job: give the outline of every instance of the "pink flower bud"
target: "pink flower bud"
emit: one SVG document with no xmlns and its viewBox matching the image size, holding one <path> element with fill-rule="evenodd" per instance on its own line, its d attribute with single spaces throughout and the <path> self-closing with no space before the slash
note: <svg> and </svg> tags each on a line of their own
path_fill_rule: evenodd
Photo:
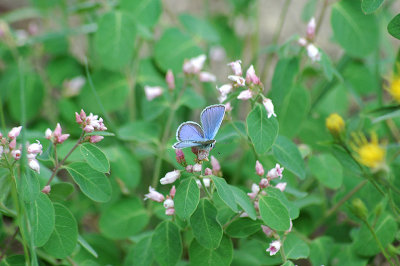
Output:
<svg viewBox="0 0 400 266">
<path fill-rule="evenodd" d="M 51 190 L 51 189 L 50 185 L 47 185 L 40 191 L 45 194 L 49 194 Z"/>
<path fill-rule="evenodd" d="M 256 163 L 255 167 L 257 175 L 262 176 L 263 176 L 265 172 L 263 167 L 261 163 L 257 160 Z"/>
<path fill-rule="evenodd" d="M 200 72 L 199 75 L 199 80 L 202 82 L 216 82 L 216 76 L 208 72 Z"/>
<path fill-rule="evenodd" d="M 34 171 L 38 173 L 40 173 L 40 166 L 37 160 L 35 159 L 30 159 L 29 161 L 28 159 L 28 164 L 30 168 Z"/>
<path fill-rule="evenodd" d="M 217 89 L 220 93 L 221 95 L 225 96 L 231 92 L 233 87 L 232 84 L 225 84 L 220 87 L 218 88 L 217 86 Z"/>
<path fill-rule="evenodd" d="M 170 197 L 173 199 L 175 197 L 176 191 L 175 185 L 173 185 L 170 191 Z"/>
<path fill-rule="evenodd" d="M 205 170 L 205 175 L 207 176 L 208 175 L 212 175 L 212 170 L 211 169 L 207 167 Z"/>
<path fill-rule="evenodd" d="M 278 240 L 276 240 L 271 243 L 270 244 L 267 250 L 266 248 L 266 251 L 270 253 L 270 256 L 272 256 L 276 254 L 280 249 L 281 245 L 281 242 Z"/>
<path fill-rule="evenodd" d="M 188 173 L 192 173 L 193 171 L 193 165 L 188 165 L 186 166 L 186 170 Z"/>
<path fill-rule="evenodd" d="M 307 44 L 308 43 L 306 39 L 305 38 L 301 38 L 298 40 L 298 44 L 303 47 L 305 47 Z"/>
<path fill-rule="evenodd" d="M 174 206 L 174 201 L 172 199 L 168 198 L 164 201 L 163 205 L 165 209 L 166 208 L 173 208 Z"/>
<path fill-rule="evenodd" d="M 80 116 L 76 111 L 75 113 L 76 122 L 79 124 L 81 124 L 83 122 Z"/>
<path fill-rule="evenodd" d="M 203 180 L 205 187 L 210 187 L 211 179 L 209 178 L 203 178 Z M 203 187 L 202 186 L 201 182 L 200 180 L 196 180 L 196 182 L 199 188 Z"/>
<path fill-rule="evenodd" d="M 14 137 L 14 140 L 13 138 L 9 144 L 9 149 L 11 150 L 15 149 L 16 145 L 16 140 Z"/>
<path fill-rule="evenodd" d="M 307 38 L 307 39 L 312 40 L 315 38 L 316 22 L 314 17 L 312 17 L 307 26 L 306 34 Z"/>
<path fill-rule="evenodd" d="M 247 90 L 241 91 L 239 95 L 238 94 L 237 99 L 242 100 L 246 100 L 251 99 L 253 95 L 252 96 L 252 91 L 248 89 Z"/>
<path fill-rule="evenodd" d="M 19 149 L 11 151 L 11 153 L 12 157 L 16 160 L 19 160 L 21 156 L 21 151 Z"/>
<path fill-rule="evenodd" d="M 249 217 L 248 213 L 247 212 L 243 212 L 240 216 L 241 217 Z"/>
<path fill-rule="evenodd" d="M 234 86 L 240 87 L 244 87 L 245 85 L 245 79 L 242 77 L 241 76 L 229 75 L 228 78 L 230 80 L 233 82 Z"/>
<path fill-rule="evenodd" d="M 173 170 L 175 171 L 168 172 L 164 177 L 160 179 L 160 182 L 162 185 L 174 183 L 180 176 L 181 174 L 179 170 Z"/>
<path fill-rule="evenodd" d="M 37 139 L 37 143 L 30 144 L 27 149 L 28 153 L 33 154 L 42 154 L 42 146 L 38 140 Z"/>
<path fill-rule="evenodd" d="M 165 214 L 168 216 L 173 216 L 175 213 L 175 209 L 173 208 L 168 208 L 167 210 L 166 208 Z"/>
<path fill-rule="evenodd" d="M 82 109 L 81 108 L 80 115 L 81 119 L 84 121 L 85 121 L 87 117 L 86 118 L 86 114 L 84 110 Z"/>
<path fill-rule="evenodd" d="M 226 112 L 228 112 L 232 111 L 233 107 L 232 107 L 230 102 L 228 102 L 225 104 L 225 108 Z"/>
<path fill-rule="evenodd" d="M 20 127 L 16 127 L 12 128 L 8 134 L 8 136 L 10 139 L 14 139 L 18 137 L 21 131 L 22 127 L 23 126 L 18 126 Z"/>
<path fill-rule="evenodd" d="M 213 156 L 211 156 L 211 164 L 213 173 L 216 174 L 221 171 L 221 167 L 218 160 Z"/>
<path fill-rule="evenodd" d="M 180 149 L 175 149 L 176 157 L 176 161 L 180 164 L 184 164 L 186 163 L 185 158 L 185 156 L 182 150 Z"/>
<path fill-rule="evenodd" d="M 246 83 L 248 84 L 252 84 L 259 85 L 261 83 L 259 78 L 257 76 L 254 69 L 253 65 L 251 65 L 248 69 L 246 73 Z"/>
<path fill-rule="evenodd" d="M 89 139 L 90 143 L 95 143 L 99 142 L 103 139 L 105 138 L 102 136 L 94 135 L 89 137 L 91 138 Z"/>
<path fill-rule="evenodd" d="M 56 127 L 53 133 L 56 138 L 60 137 L 62 133 L 62 129 L 59 123 L 57 123 Z"/>
<path fill-rule="evenodd" d="M 269 119 L 271 116 L 275 116 L 276 118 L 276 115 L 274 111 L 274 106 L 272 102 L 269 98 L 264 98 L 263 103 L 264 106 L 267 112 L 267 115 Z"/>
<path fill-rule="evenodd" d="M 145 200 L 149 199 L 157 202 L 163 202 L 165 198 L 164 195 L 163 195 L 155 190 L 155 189 L 150 186 L 149 188 L 149 192 L 150 193 L 146 194 L 145 195 L 144 201 Z"/>
<path fill-rule="evenodd" d="M 145 86 L 144 88 L 146 97 L 148 101 L 152 101 L 153 99 L 158 97 L 162 95 L 163 93 L 163 89 L 161 87 L 157 86 L 152 87 L 148 86 Z"/>
<path fill-rule="evenodd" d="M 207 160 L 208 162 L 208 158 L 209 154 L 211 148 L 209 149 L 199 149 L 197 155 L 197 159 L 200 161 Z"/>
<path fill-rule="evenodd" d="M 277 188 L 281 191 L 283 192 L 285 190 L 287 183 L 286 182 L 283 182 L 279 183 L 274 187 Z"/>
<path fill-rule="evenodd" d="M 166 75 L 165 79 L 169 89 L 172 90 L 175 88 L 175 81 L 173 73 L 171 69 L 169 69 L 166 74 Z"/>
<path fill-rule="evenodd" d="M 0 138 L 1 140 L 3 136 L 1 132 L 0 133 Z"/>
<path fill-rule="evenodd" d="M 293 223 L 291 219 L 290 220 L 290 226 L 288 230 L 284 232 L 286 233 L 284 234 L 286 234 L 290 233 L 293 227 Z"/>
<path fill-rule="evenodd" d="M 313 62 L 320 61 L 321 59 L 321 54 L 319 50 L 315 45 L 311 44 L 308 44 L 306 48 L 308 56 Z"/>
<path fill-rule="evenodd" d="M 279 164 L 276 164 L 275 168 L 270 169 L 267 174 L 267 177 L 271 179 L 274 179 L 280 177 L 278 178 L 282 179 L 282 173 L 284 169 L 282 166 L 281 168 Z"/>
<path fill-rule="evenodd" d="M 252 186 L 252 191 L 251 193 L 247 193 L 247 194 L 251 199 L 255 199 L 257 196 L 260 190 L 260 188 L 257 184 L 253 183 Z"/>
<path fill-rule="evenodd" d="M 87 133 L 90 133 L 94 131 L 94 127 L 90 125 L 86 125 L 83 130 Z"/>
<path fill-rule="evenodd" d="M 183 72 L 186 74 L 196 74 L 200 72 L 206 60 L 206 55 L 203 54 L 185 61 L 183 67 Z"/>
<path fill-rule="evenodd" d="M 231 62 L 227 64 L 227 65 L 231 67 L 234 74 L 234 75 L 239 76 L 241 76 L 242 75 L 241 60 L 237 60 L 232 62 Z"/>
<path fill-rule="evenodd" d="M 64 95 L 67 97 L 71 97 L 79 95 L 82 89 L 86 82 L 85 78 L 82 76 L 78 76 L 68 80 L 70 79 L 65 80 L 63 83 L 64 91 Z"/>
<path fill-rule="evenodd" d="M 262 230 L 267 237 L 271 237 L 273 232 L 273 230 L 267 226 L 263 225 L 261 225 Z"/>
<path fill-rule="evenodd" d="M 193 164 L 193 172 L 201 172 L 202 168 L 202 165 L 198 163 L 197 162 L 194 166 Z"/>
<path fill-rule="evenodd" d="M 52 137 L 53 132 L 48 128 L 47 128 L 45 132 L 45 136 L 47 140 L 48 138 L 50 140 Z"/>
<path fill-rule="evenodd" d="M 65 140 L 69 138 L 70 134 L 63 134 L 59 137 L 55 139 L 57 139 L 57 143 L 62 144 Z"/>
<path fill-rule="evenodd" d="M 261 189 L 266 188 L 269 184 L 269 183 L 268 179 L 264 178 L 263 177 L 260 181 L 259 186 Z"/>
</svg>

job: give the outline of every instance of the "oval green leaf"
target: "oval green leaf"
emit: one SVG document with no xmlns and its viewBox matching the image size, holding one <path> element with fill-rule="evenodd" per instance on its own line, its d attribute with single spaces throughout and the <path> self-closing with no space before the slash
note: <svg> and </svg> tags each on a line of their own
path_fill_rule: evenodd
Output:
<svg viewBox="0 0 400 266">
<path fill-rule="evenodd" d="M 384 1 L 385 0 L 362 0 L 361 8 L 365 14 L 370 14 L 374 12 L 380 8 Z"/>
<path fill-rule="evenodd" d="M 233 256 L 233 246 L 232 241 L 228 237 L 224 236 L 221 241 L 220 246 L 216 249 L 206 249 L 195 240 L 192 241 L 189 248 L 190 265 L 197 266 L 227 266 L 231 265 L 232 260 Z"/>
<path fill-rule="evenodd" d="M 86 162 L 94 169 L 100 172 L 104 173 L 109 172 L 110 168 L 110 165 L 108 160 L 104 153 L 97 147 L 94 145 L 89 143 L 85 143 L 80 146 L 80 151 Z"/>
<path fill-rule="evenodd" d="M 240 218 L 230 224 L 226 229 L 226 234 L 234 238 L 244 238 L 249 236 L 257 232 L 261 229 L 262 224 L 260 220 L 256 220 L 256 221 L 252 220 L 249 218 Z"/>
<path fill-rule="evenodd" d="M 259 205 L 260 213 L 262 219 L 266 224 L 266 225 L 275 230 L 280 231 L 285 231 L 289 229 L 290 225 L 290 219 L 288 211 L 286 207 L 277 199 L 273 197 L 260 197 L 259 201 Z"/>
<path fill-rule="evenodd" d="M 180 234 L 179 229 L 173 222 L 169 221 L 164 221 L 158 225 L 153 234 L 152 241 L 151 243 L 154 257 L 157 262 L 162 266 L 172 266 L 176 264 L 180 260 L 183 251 L 181 238 Z"/>
<path fill-rule="evenodd" d="M 94 201 L 101 202 L 105 202 L 109 201 L 111 197 L 112 191 L 111 185 L 107 177 L 102 173 L 97 171 L 92 168 L 87 164 L 82 162 L 75 162 L 65 167 L 74 180 L 78 185 L 84 194 Z"/>
<path fill-rule="evenodd" d="M 310 249 L 307 244 L 306 242 L 305 242 L 293 233 L 289 234 L 288 234 L 284 242 L 284 249 L 286 257 L 286 258 L 291 259 L 295 259 L 308 258 L 308 257 L 310 253 Z"/>
<path fill-rule="evenodd" d="M 296 145 L 289 139 L 283 136 L 279 136 L 276 141 L 273 147 L 273 154 L 280 164 L 284 165 L 284 168 L 290 171 L 296 175 L 301 179 L 305 179 L 305 173 L 306 175 L 304 162 L 300 153 Z"/>
<path fill-rule="evenodd" d="M 135 17 L 136 21 L 141 24 L 147 27 L 151 27 L 156 24 L 160 16 L 162 11 L 162 7 L 161 0 L 121 0 L 120 5 L 121 9 L 128 12 Z"/>
<path fill-rule="evenodd" d="M 398 39 L 400 39 L 400 14 L 398 14 L 390 21 L 387 27 L 388 32 L 394 37 Z"/>
<path fill-rule="evenodd" d="M 248 214 L 251 219 L 255 220 L 257 217 L 256 211 L 255 210 L 254 205 L 246 193 L 239 188 L 231 185 L 230 187 L 233 193 L 237 204 Z"/>
<path fill-rule="evenodd" d="M 198 186 L 194 177 L 190 177 L 182 181 L 176 190 L 176 193 L 174 199 L 174 206 L 176 214 L 181 218 L 185 220 L 189 219 L 192 214 L 195 210 L 200 200 L 200 191 Z"/>
<path fill-rule="evenodd" d="M 211 178 L 214 183 L 217 190 L 217 192 L 219 196 L 229 208 L 236 212 L 238 211 L 236 200 L 234 195 L 231 189 L 231 186 L 226 183 L 225 179 L 215 176 L 211 176 Z"/>
</svg>

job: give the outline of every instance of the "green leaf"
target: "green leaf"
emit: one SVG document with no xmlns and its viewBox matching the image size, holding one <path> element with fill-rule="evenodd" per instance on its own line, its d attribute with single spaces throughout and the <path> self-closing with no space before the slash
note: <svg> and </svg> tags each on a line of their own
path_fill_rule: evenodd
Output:
<svg viewBox="0 0 400 266">
<path fill-rule="evenodd" d="M 6 257 L 0 262 L 0 266 L 24 266 L 26 265 L 25 256 L 23 255 L 11 255 Z"/>
<path fill-rule="evenodd" d="M 274 145 L 272 150 L 275 157 L 278 161 L 280 163 L 284 166 L 284 168 L 290 171 L 296 175 L 301 179 L 305 179 L 305 169 L 304 162 L 298 149 L 296 145 L 289 139 L 283 136 L 279 136 L 276 141 Z"/>
<path fill-rule="evenodd" d="M 310 255 L 310 250 L 306 242 L 305 242 L 301 239 L 295 234 L 293 233 L 289 233 L 291 234 L 288 234 L 284 242 L 284 249 L 286 257 L 286 258 L 291 259 L 295 259 L 306 258 Z"/>
<path fill-rule="evenodd" d="M 18 191 L 21 195 L 25 202 L 30 202 L 36 200 L 36 199 L 40 193 L 40 184 L 36 173 L 29 169 L 28 170 L 27 168 L 25 173 L 21 173 L 21 178 L 17 178 Z"/>
<path fill-rule="evenodd" d="M 200 191 L 198 186 L 194 177 L 190 177 L 182 181 L 176 190 L 176 193 L 174 199 L 174 206 L 176 214 L 181 218 L 185 220 L 189 219 L 192 214 L 195 210 L 200 200 Z"/>
<path fill-rule="evenodd" d="M 226 234 L 234 238 L 244 238 L 249 236 L 259 231 L 261 228 L 262 223 L 258 220 L 254 221 L 249 218 L 240 218 L 231 223 L 226 229 Z"/>
<path fill-rule="evenodd" d="M 251 219 L 255 220 L 257 217 L 257 215 L 254 206 L 252 202 L 246 193 L 239 188 L 234 186 L 230 186 L 235 198 L 237 204 L 248 214 Z"/>
<path fill-rule="evenodd" d="M 271 87 L 271 98 L 274 104 L 275 108 L 279 109 L 283 103 L 284 99 L 291 89 L 293 85 L 295 76 L 296 76 L 299 70 L 299 62 L 298 58 L 292 57 L 294 58 L 283 58 L 279 60 L 275 68 L 274 73 L 272 80 Z"/>
<path fill-rule="evenodd" d="M 284 193 L 278 189 L 273 187 L 268 187 L 264 190 L 266 191 L 268 196 L 276 198 L 281 201 L 281 203 L 285 205 L 288 210 L 290 218 L 293 220 L 299 217 L 300 209 L 296 206 L 294 202 L 290 202 L 286 197 Z"/>
<path fill-rule="evenodd" d="M 105 68 L 112 70 L 117 70 L 128 65 L 132 57 L 133 56 L 136 32 L 136 27 L 134 18 L 128 13 L 120 11 L 113 11 L 102 16 L 98 23 L 98 28 L 94 38 L 94 48 L 100 61 Z"/>
<path fill-rule="evenodd" d="M 211 176 L 211 178 L 215 185 L 219 196 L 234 212 L 238 211 L 236 200 L 234 195 L 231 189 L 231 186 L 226 183 L 225 179 L 215 176 Z"/>
<path fill-rule="evenodd" d="M 309 160 L 309 168 L 312 174 L 325 186 L 332 189 L 338 189 L 342 185 L 343 177 L 343 169 L 340 163 L 333 155 L 329 154 L 323 154 L 316 156 L 312 156 Z"/>
<path fill-rule="evenodd" d="M 148 235 L 139 241 L 129 250 L 126 258 L 124 264 L 125 266 L 129 266 L 133 265 L 138 266 L 145 266 L 152 265 L 153 260 L 152 241 L 152 235 Z"/>
<path fill-rule="evenodd" d="M 184 60 L 197 56 L 203 53 L 201 49 L 197 46 L 192 38 L 175 28 L 168 28 L 163 34 L 160 39 L 155 45 L 154 50 L 155 55 L 155 59 L 159 67 L 164 71 L 171 69 L 174 73 L 178 73 L 182 72 L 182 68 Z"/>
<path fill-rule="evenodd" d="M 270 148 L 274 143 L 277 137 L 279 128 L 278 123 L 275 117 L 267 118 L 267 113 L 264 107 L 260 104 L 256 104 L 252 111 L 248 114 L 246 121 L 247 125 L 248 133 L 253 144 L 256 152 L 260 154 L 265 154 Z"/>
<path fill-rule="evenodd" d="M 378 24 L 376 17 L 372 15 L 364 15 L 360 8 L 360 4 L 359 1 L 347 0 L 343 0 L 336 3 L 332 6 L 331 23 L 334 35 L 334 39 L 343 47 L 346 52 L 353 56 L 360 57 L 364 57 L 377 49 L 379 42 L 379 33 Z"/>
<path fill-rule="evenodd" d="M 322 56 L 321 57 L 321 64 L 324 74 L 328 81 L 331 81 L 333 78 L 334 73 L 336 73 L 336 69 L 334 67 L 330 58 L 328 54 L 327 54 L 323 51 L 321 51 Z"/>
<path fill-rule="evenodd" d="M 398 14 L 390 21 L 387 27 L 388 32 L 394 37 L 398 39 L 400 39 L 400 14 Z"/>
<path fill-rule="evenodd" d="M 279 133 L 290 138 L 296 135 L 300 130 L 304 120 L 308 113 L 310 106 L 310 98 L 309 94 L 307 90 L 301 86 L 295 86 L 286 97 L 281 107 L 277 111 L 278 116 L 279 120 Z"/>
<path fill-rule="evenodd" d="M 218 33 L 208 21 L 204 19 L 198 18 L 188 14 L 183 14 L 179 15 L 179 20 L 187 31 L 188 32 L 195 37 L 202 39 L 211 43 L 215 43 L 219 42 L 219 37 Z"/>
<path fill-rule="evenodd" d="M 78 243 L 87 251 L 92 255 L 94 256 L 92 257 L 98 258 L 98 254 L 97 253 L 91 245 L 80 235 L 78 235 Z"/>
<path fill-rule="evenodd" d="M 374 12 L 380 8 L 384 1 L 385 0 L 362 0 L 361 7 L 364 13 L 366 14 L 370 14 Z"/>
<path fill-rule="evenodd" d="M 100 172 L 104 173 L 109 172 L 110 168 L 110 165 L 108 160 L 104 153 L 97 147 L 94 145 L 89 143 L 85 143 L 80 146 L 80 151 L 86 162 L 94 169 Z"/>
<path fill-rule="evenodd" d="M 106 236 L 113 239 L 121 239 L 129 237 L 134 235 L 141 231 L 148 223 L 149 217 L 146 210 L 143 206 L 141 202 L 138 198 L 132 198 L 120 200 L 107 208 L 102 213 L 100 218 L 99 225 L 101 232 Z"/>
<path fill-rule="evenodd" d="M 28 203 L 27 204 L 28 215 L 30 219 L 35 246 L 39 247 L 44 245 L 50 237 L 53 231 L 55 224 L 55 213 L 53 205 L 47 195 L 40 193 L 35 200 Z"/>
<path fill-rule="evenodd" d="M 184 91 L 182 98 L 181 96 L 180 104 L 185 106 L 191 109 L 198 109 L 203 108 L 206 104 L 206 102 L 203 96 L 195 91 L 194 89 L 188 88 Z"/>
<path fill-rule="evenodd" d="M 380 253 L 380 249 L 373 236 L 366 225 L 364 223 L 360 229 L 358 233 L 354 242 L 354 246 L 356 253 L 362 256 L 372 256 Z M 395 220 L 390 214 L 384 213 L 379 218 L 376 223 L 373 227 L 376 234 L 383 247 L 385 247 L 395 239 L 397 229 L 397 225 Z"/>
<path fill-rule="evenodd" d="M 176 264 L 180 259 L 182 255 L 183 248 L 182 247 L 182 242 L 180 234 L 179 229 L 173 222 L 169 221 L 162 221 L 156 228 L 153 234 L 151 245 L 152 245 L 153 253 L 154 257 L 158 264 L 162 266 L 176 265 Z"/>
<path fill-rule="evenodd" d="M 260 213 L 262 219 L 266 224 L 266 225 L 275 230 L 280 231 L 285 231 L 289 229 L 290 225 L 290 219 L 288 211 L 286 207 L 277 199 L 273 197 L 260 197 L 259 201 L 259 205 Z"/>
<path fill-rule="evenodd" d="M 190 223 L 193 229 L 194 227 L 193 234 L 197 241 L 201 245 L 207 249 L 217 248 L 220 244 L 223 233 L 222 227 L 219 223 L 216 218 L 217 214 L 217 209 L 211 204 L 209 200 L 202 198 L 196 210 L 193 214 L 190 219 Z"/>
<path fill-rule="evenodd" d="M 77 223 L 74 217 L 70 211 L 64 206 L 58 203 L 54 203 L 55 217 L 55 226 L 54 230 L 46 244 L 42 248 L 50 255 L 56 258 L 60 259 L 65 258 L 71 254 L 75 248 L 77 243 L 78 235 L 78 230 Z"/>
<path fill-rule="evenodd" d="M 41 161 L 51 161 L 52 159 L 52 158 L 54 151 L 54 145 L 48 145 L 48 148 L 41 154 L 36 156 L 36 160 L 37 159 Z"/>
<path fill-rule="evenodd" d="M 84 194 L 94 201 L 101 202 L 105 202 L 109 201 L 111 197 L 112 191 L 111 185 L 107 177 L 102 173 L 95 170 L 85 163 L 79 162 L 75 162 L 65 167 L 74 180 L 78 185 Z"/>
<path fill-rule="evenodd" d="M 74 186 L 71 183 L 61 182 L 59 183 L 58 183 L 51 185 L 51 193 L 49 194 L 49 198 L 53 201 L 64 201 L 72 194 L 74 190 Z"/>
<path fill-rule="evenodd" d="M 333 248 L 333 241 L 330 237 L 324 236 L 315 239 L 311 242 L 310 247 L 310 259 L 313 265 L 328 265 L 330 261 L 330 258 L 331 252 Z"/>
<path fill-rule="evenodd" d="M 160 127 L 156 124 L 151 122 L 143 121 L 134 121 L 136 122 L 131 122 L 119 128 L 117 132 L 118 137 L 122 140 L 128 141 L 149 142 L 158 142 L 158 137 L 160 133 Z"/>
<path fill-rule="evenodd" d="M 295 264 L 291 261 L 290 260 L 286 261 L 283 265 L 282 263 L 282 266 L 295 266 Z"/>
<path fill-rule="evenodd" d="M 115 136 L 115 134 L 110 132 L 104 131 L 93 131 L 95 132 L 86 133 L 85 136 Z"/>
<path fill-rule="evenodd" d="M 147 27 L 153 27 L 157 22 L 162 12 L 162 7 L 161 0 L 134 0 L 136 1 L 128 0 L 120 0 L 120 6 L 121 10 L 128 12 L 135 18 L 137 22 Z"/>
<path fill-rule="evenodd" d="M 224 235 L 218 248 L 214 249 L 206 249 L 195 240 L 192 241 L 190 245 L 189 250 L 190 265 L 197 266 L 218 266 L 231 265 L 232 260 L 233 256 L 233 245 L 231 240 Z"/>
</svg>

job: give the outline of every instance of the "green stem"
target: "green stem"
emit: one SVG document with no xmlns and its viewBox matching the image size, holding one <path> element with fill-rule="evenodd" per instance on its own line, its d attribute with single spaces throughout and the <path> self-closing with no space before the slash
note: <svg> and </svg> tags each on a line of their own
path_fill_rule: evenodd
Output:
<svg viewBox="0 0 400 266">
<path fill-rule="evenodd" d="M 281 241 L 281 245 L 280 250 L 281 257 L 283 261 L 284 264 L 287 260 L 284 250 L 284 245 L 283 245 L 286 238 L 286 234 Z"/>
<path fill-rule="evenodd" d="M 390 258 L 390 257 L 386 252 L 382 244 L 378 238 L 375 232 L 375 231 L 366 219 L 362 221 L 367 225 L 367 226 L 374 238 L 380 249 L 382 253 L 385 256 L 386 260 L 391 264 L 389 265 L 394 265 Z"/>
<path fill-rule="evenodd" d="M 136 98 L 135 89 L 137 80 L 139 64 L 140 64 L 140 52 L 143 42 L 142 38 L 139 37 L 137 43 L 137 47 L 135 50 L 134 56 L 133 57 L 134 59 L 131 71 L 130 71 L 126 74 L 129 85 L 128 104 L 129 115 L 130 121 L 134 120 L 136 116 Z"/>
<path fill-rule="evenodd" d="M 1 99 L 0 100 L 0 118 L 2 130 L 4 131 L 5 134 L 6 129 L 5 116 L 4 118 L 3 103 Z"/>
<path fill-rule="evenodd" d="M 317 35 L 321 27 L 323 20 L 325 16 L 326 11 L 329 3 L 329 0 L 324 0 L 324 1 L 320 15 L 316 24 L 315 36 Z"/>
</svg>

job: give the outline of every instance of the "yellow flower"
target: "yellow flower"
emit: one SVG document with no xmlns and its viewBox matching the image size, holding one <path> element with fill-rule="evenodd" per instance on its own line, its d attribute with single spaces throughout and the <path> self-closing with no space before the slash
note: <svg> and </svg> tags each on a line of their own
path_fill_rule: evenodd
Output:
<svg viewBox="0 0 400 266">
<path fill-rule="evenodd" d="M 390 86 L 388 90 L 391 95 L 396 101 L 400 103 L 400 76 L 395 76 L 392 80 Z"/>
<path fill-rule="evenodd" d="M 356 134 L 354 133 L 352 134 L 354 142 L 351 145 L 353 149 L 357 154 L 357 158 L 360 163 L 368 167 L 375 169 L 383 165 L 384 160 L 385 156 L 385 150 L 379 145 L 377 135 L 374 133 L 371 134 L 371 139 L 369 142 L 366 138 L 362 133 Z"/>
<path fill-rule="evenodd" d="M 344 129 L 345 125 L 345 123 L 343 119 L 340 115 L 336 113 L 332 113 L 326 119 L 326 125 L 327 129 L 331 132 L 332 135 L 336 136 L 340 134 Z"/>
</svg>

